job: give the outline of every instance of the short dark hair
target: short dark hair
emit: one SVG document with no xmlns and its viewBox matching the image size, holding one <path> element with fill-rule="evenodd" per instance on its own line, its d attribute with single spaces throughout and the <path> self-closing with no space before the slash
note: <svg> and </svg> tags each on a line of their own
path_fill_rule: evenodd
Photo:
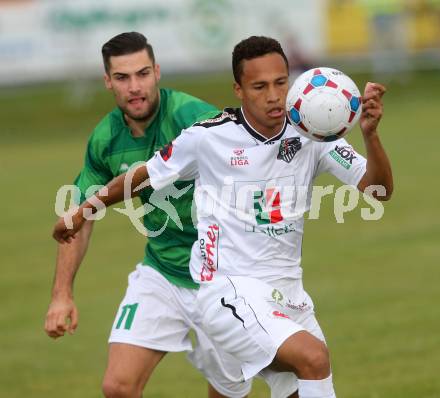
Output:
<svg viewBox="0 0 440 398">
<path fill-rule="evenodd" d="M 243 74 L 243 60 L 249 60 L 272 53 L 277 53 L 281 55 L 285 62 L 288 69 L 288 60 L 279 42 L 275 39 L 263 36 L 252 36 L 239 42 L 234 48 L 232 55 L 232 67 L 234 78 L 237 83 L 240 83 L 242 72 Z"/>
<path fill-rule="evenodd" d="M 108 73 L 110 69 L 110 57 L 131 54 L 139 51 L 146 50 L 154 65 L 155 63 L 155 59 L 153 49 L 143 34 L 136 32 L 124 32 L 112 38 L 102 46 L 102 54 L 105 71 Z"/>
</svg>

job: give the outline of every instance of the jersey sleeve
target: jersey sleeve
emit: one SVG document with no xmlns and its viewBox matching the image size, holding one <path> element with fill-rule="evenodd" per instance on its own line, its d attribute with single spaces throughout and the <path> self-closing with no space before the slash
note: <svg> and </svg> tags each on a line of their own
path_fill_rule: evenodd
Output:
<svg viewBox="0 0 440 398">
<path fill-rule="evenodd" d="M 96 192 L 98 188 L 92 190 L 90 187 L 97 185 L 106 185 L 113 177 L 113 176 L 105 161 L 105 154 L 103 150 L 103 147 L 100 142 L 92 135 L 88 142 L 83 168 L 73 183 L 79 188 L 80 195 L 74 199 L 77 204 L 81 203 Z"/>
<path fill-rule="evenodd" d="M 331 143 L 315 143 L 319 151 L 318 158 L 319 158 L 316 176 L 323 173 L 329 173 L 333 175 L 345 184 L 357 186 L 366 171 L 366 159 L 352 148 L 352 147 L 345 139 L 341 139 Z"/>
<path fill-rule="evenodd" d="M 151 186 L 157 190 L 162 188 L 178 180 L 192 180 L 198 177 L 198 167 L 197 156 L 200 138 L 200 133 L 197 127 L 192 127 L 183 131 L 178 137 L 155 154 L 147 163 L 147 168 Z"/>
</svg>

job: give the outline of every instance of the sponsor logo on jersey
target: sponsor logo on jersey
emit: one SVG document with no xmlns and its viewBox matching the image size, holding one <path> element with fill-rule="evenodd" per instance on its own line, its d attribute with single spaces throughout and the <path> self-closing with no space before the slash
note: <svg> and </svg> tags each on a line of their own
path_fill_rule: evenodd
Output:
<svg viewBox="0 0 440 398">
<path fill-rule="evenodd" d="M 268 188 L 264 190 L 258 190 L 253 192 L 253 206 L 255 214 L 256 225 L 246 226 L 246 231 L 254 233 L 263 233 L 271 237 L 277 237 L 295 231 L 294 223 L 286 224 L 280 224 L 284 219 L 281 210 L 282 205 L 281 202 L 281 194 L 279 188 Z M 268 225 L 270 224 L 278 224 L 276 225 Z"/>
<path fill-rule="evenodd" d="M 273 225 L 267 226 L 251 226 L 249 230 L 246 226 L 246 232 L 259 233 L 263 233 L 271 237 L 277 237 L 288 233 L 295 232 L 295 228 L 293 223 L 289 224 L 287 224 L 278 226 L 278 227 Z"/>
<path fill-rule="evenodd" d="M 233 166 L 244 166 L 249 165 L 249 161 L 248 156 L 244 155 L 244 149 L 234 149 L 233 152 L 234 156 L 231 156 L 230 161 L 230 165 Z"/>
<path fill-rule="evenodd" d="M 281 142 L 279 148 L 279 152 L 277 156 L 277 159 L 282 160 L 288 163 L 290 163 L 294 157 L 297 152 L 301 149 L 302 145 L 302 144 L 299 137 L 291 137 L 281 140 Z"/>
<path fill-rule="evenodd" d="M 208 230 L 206 234 L 206 238 L 199 239 L 199 246 L 202 259 L 202 267 L 200 275 L 202 282 L 207 281 L 211 281 L 218 266 L 218 256 L 219 234 L 219 227 L 217 224 L 213 224 L 208 227 Z"/>
<path fill-rule="evenodd" d="M 168 161 L 172 154 L 173 148 L 173 142 L 171 142 L 163 147 L 160 151 L 160 154 L 162 158 L 164 161 Z"/>
<path fill-rule="evenodd" d="M 353 163 L 353 160 L 357 158 L 353 149 L 351 146 L 337 146 L 336 144 L 335 149 L 334 149 L 329 153 L 331 157 L 335 160 L 342 166 L 347 169 L 351 169 L 350 168 Z"/>
<path fill-rule="evenodd" d="M 253 195 L 255 215 L 256 215 L 256 220 L 259 225 L 264 224 L 272 224 L 277 223 L 283 220 L 283 217 L 281 213 L 281 206 L 280 191 L 273 188 L 267 188 L 264 192 L 260 190 L 254 191 Z"/>
</svg>

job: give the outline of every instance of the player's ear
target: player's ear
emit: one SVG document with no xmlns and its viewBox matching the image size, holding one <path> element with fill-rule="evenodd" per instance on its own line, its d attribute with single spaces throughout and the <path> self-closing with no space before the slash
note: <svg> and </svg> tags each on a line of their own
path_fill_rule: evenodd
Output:
<svg viewBox="0 0 440 398">
<path fill-rule="evenodd" d="M 242 91 L 240 84 L 236 82 L 234 82 L 233 85 L 233 89 L 236 96 L 238 98 L 241 100 L 243 98 Z"/>
<path fill-rule="evenodd" d="M 104 79 L 105 87 L 110 90 L 112 89 L 112 85 L 110 76 L 106 73 L 104 75 Z"/>
<path fill-rule="evenodd" d="M 157 81 L 159 81 L 161 77 L 160 65 L 159 64 L 155 64 L 154 69 L 155 76 Z"/>
</svg>

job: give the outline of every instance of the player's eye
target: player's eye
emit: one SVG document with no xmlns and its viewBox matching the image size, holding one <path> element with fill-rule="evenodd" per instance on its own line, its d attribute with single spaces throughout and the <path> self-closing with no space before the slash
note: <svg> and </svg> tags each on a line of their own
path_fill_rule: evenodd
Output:
<svg viewBox="0 0 440 398">
<path fill-rule="evenodd" d="M 128 76 L 122 75 L 118 75 L 114 78 L 116 78 L 116 80 L 121 81 L 125 80 L 127 77 Z"/>
</svg>

